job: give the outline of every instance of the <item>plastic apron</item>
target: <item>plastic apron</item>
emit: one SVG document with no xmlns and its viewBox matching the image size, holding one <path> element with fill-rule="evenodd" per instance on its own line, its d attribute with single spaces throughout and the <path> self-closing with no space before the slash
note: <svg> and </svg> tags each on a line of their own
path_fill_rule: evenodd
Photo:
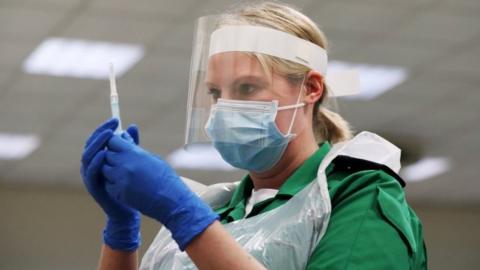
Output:
<svg viewBox="0 0 480 270">
<path fill-rule="evenodd" d="M 329 220 L 331 209 L 331 204 L 327 186 L 325 170 L 330 163 L 338 156 L 346 156 L 366 160 L 385 165 L 398 174 L 400 167 L 400 149 L 379 136 L 369 132 L 361 132 L 351 140 L 333 145 L 331 149 L 319 166 L 316 180 L 308 185 L 284 204 L 270 211 L 245 219 L 235 221 L 224 225 L 232 237 L 248 252 L 268 269 L 304 269 L 311 254 L 317 246 L 325 233 Z M 186 253 L 179 250 L 169 231 L 162 227 L 141 261 L 140 269 L 197 269 Z M 238 183 L 223 183 L 210 186 L 200 196 L 214 209 L 224 206 L 230 199 Z"/>
</svg>

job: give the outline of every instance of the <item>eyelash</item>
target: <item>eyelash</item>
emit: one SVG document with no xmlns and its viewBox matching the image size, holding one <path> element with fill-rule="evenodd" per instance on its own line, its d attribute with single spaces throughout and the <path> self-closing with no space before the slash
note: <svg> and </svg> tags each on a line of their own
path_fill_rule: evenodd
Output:
<svg viewBox="0 0 480 270">
<path fill-rule="evenodd" d="M 239 84 L 238 91 L 239 91 L 241 95 L 248 95 L 256 91 L 254 90 L 257 90 L 257 87 L 255 85 L 247 83 L 245 83 L 240 85 Z M 248 90 L 244 91 L 243 90 L 242 88 L 246 86 L 247 88 L 248 86 Z"/>
<path fill-rule="evenodd" d="M 221 91 L 217 89 L 213 88 L 209 89 L 208 90 L 208 94 L 212 96 L 215 100 L 221 97 Z"/>
<path fill-rule="evenodd" d="M 255 92 L 258 88 L 258 87 L 253 84 L 247 83 L 243 83 L 238 86 L 236 90 L 238 97 L 242 97 L 248 96 Z M 209 88 L 208 91 L 208 95 L 211 95 L 214 100 L 216 100 L 220 98 L 221 96 L 221 90 L 214 88 Z M 246 90 L 244 89 L 249 88 Z"/>
</svg>

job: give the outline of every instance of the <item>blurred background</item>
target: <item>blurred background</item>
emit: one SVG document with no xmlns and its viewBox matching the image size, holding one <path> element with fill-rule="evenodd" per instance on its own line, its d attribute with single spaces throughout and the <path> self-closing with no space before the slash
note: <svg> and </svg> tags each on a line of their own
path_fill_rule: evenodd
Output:
<svg viewBox="0 0 480 270">
<path fill-rule="evenodd" d="M 181 174 L 205 184 L 238 180 L 245 174 L 220 162 L 210 149 L 200 149 L 195 154 L 182 151 L 191 48 L 195 18 L 204 15 L 220 13 L 237 1 L 153 0 L 0 0 L 0 269 L 94 269 L 97 265 L 104 215 L 84 189 L 79 173 L 79 161 L 85 139 L 101 122 L 110 117 L 108 72 L 108 61 L 113 60 L 117 70 L 117 82 L 124 124 L 133 122 L 140 126 L 142 145 L 166 158 Z M 407 182 L 406 193 L 410 203 L 423 221 L 430 269 L 477 269 L 480 264 L 480 184 L 478 180 L 480 143 L 480 92 L 480 0 L 304 0 L 290 1 L 320 25 L 329 39 L 331 68 L 357 67 L 360 71 L 363 94 L 355 98 L 338 99 L 338 110 L 358 131 L 365 130 L 376 132 L 402 148 L 403 176 Z M 143 222 L 143 254 L 160 226 L 146 218 Z"/>
</svg>

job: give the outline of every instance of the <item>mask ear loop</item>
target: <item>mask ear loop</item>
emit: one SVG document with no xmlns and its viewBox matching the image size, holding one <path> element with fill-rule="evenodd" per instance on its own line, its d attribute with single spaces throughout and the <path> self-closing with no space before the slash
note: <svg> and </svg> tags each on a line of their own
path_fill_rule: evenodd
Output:
<svg viewBox="0 0 480 270">
<path fill-rule="evenodd" d="M 281 108 L 278 109 L 281 110 L 295 108 L 291 121 L 287 134 L 287 136 L 292 135 L 290 136 L 294 136 L 297 134 L 291 134 L 291 133 L 296 115 L 299 107 L 303 107 L 305 104 L 302 102 L 301 104 L 300 101 L 302 96 L 302 92 L 304 88 L 305 76 L 304 77 L 302 81 L 301 88 L 299 92 L 299 94 L 297 98 L 296 104 L 287 106 L 284 106 Z"/>
</svg>

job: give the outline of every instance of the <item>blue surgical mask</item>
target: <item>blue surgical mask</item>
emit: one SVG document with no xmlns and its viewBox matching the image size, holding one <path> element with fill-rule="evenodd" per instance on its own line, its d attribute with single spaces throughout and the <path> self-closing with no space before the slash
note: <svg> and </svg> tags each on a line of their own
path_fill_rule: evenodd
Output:
<svg viewBox="0 0 480 270">
<path fill-rule="evenodd" d="M 288 106 L 278 107 L 278 101 L 265 102 L 261 101 L 246 101 L 219 99 L 217 103 L 212 106 L 209 119 L 205 127 L 206 132 L 225 161 L 235 167 L 255 172 L 264 172 L 273 167 L 281 158 L 289 142 L 296 135 L 291 133 L 296 113 L 298 108 L 304 106 L 303 102 Z M 288 132 L 284 134 L 279 130 L 275 122 L 275 120 L 278 110 L 295 109 Z"/>
</svg>

